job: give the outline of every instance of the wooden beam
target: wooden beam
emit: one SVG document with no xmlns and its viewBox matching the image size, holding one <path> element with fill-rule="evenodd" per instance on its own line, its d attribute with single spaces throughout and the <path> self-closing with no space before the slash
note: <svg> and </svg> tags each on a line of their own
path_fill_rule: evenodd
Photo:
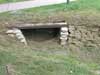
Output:
<svg viewBox="0 0 100 75">
<path fill-rule="evenodd" d="M 67 23 L 65 22 L 62 22 L 58 23 L 42 23 L 30 24 L 20 24 L 9 26 L 7 27 L 9 28 L 13 28 L 26 29 L 32 29 L 36 28 L 34 29 L 43 28 L 58 28 L 62 27 L 67 26 Z"/>
</svg>

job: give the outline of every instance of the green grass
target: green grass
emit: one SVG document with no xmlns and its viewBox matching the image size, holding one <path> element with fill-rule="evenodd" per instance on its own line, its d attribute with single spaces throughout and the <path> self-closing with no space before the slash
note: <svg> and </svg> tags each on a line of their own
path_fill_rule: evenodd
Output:
<svg viewBox="0 0 100 75">
<path fill-rule="evenodd" d="M 8 21 L 12 19 L 13 20 L 18 20 L 22 22 L 22 21 L 26 22 L 27 21 L 31 22 L 34 21 L 39 21 L 37 20 L 42 21 L 39 19 L 43 18 L 42 20 L 44 19 L 45 21 L 49 19 L 45 19 L 48 18 L 54 15 L 55 16 L 54 19 L 57 15 L 58 17 L 59 15 L 58 19 L 59 17 L 64 19 L 68 18 L 68 19 L 66 20 L 70 21 L 70 20 L 69 18 L 74 17 L 72 16 L 79 15 L 81 18 L 81 16 L 83 17 L 87 17 L 87 16 L 91 17 L 94 16 L 99 17 L 100 13 L 99 15 L 100 3 L 99 5 L 100 1 L 100 0 L 95 0 L 97 1 L 93 0 L 78 0 L 75 2 L 71 2 L 70 4 L 66 5 L 65 3 L 61 4 L 52 5 L 39 7 L 27 9 L 21 10 L 15 11 L 17 12 L 12 12 L 2 13 L 0 14 L 1 18 L 1 20 L 5 20 L 2 18 L 4 18 L 8 19 L 5 17 L 11 17 Z M 62 17 L 59 16 L 61 16 L 62 14 Z M 21 19 L 20 17 L 21 15 Z M 69 17 L 70 15 L 71 17 Z"/>
<path fill-rule="evenodd" d="M 25 1 L 26 0 L 0 0 L 0 4 L 6 3 L 13 2 Z"/>
<path fill-rule="evenodd" d="M 29 48 L 24 48 L 22 47 L 15 49 L 16 47 L 13 46 L 13 48 L 9 47 L 8 48 L 9 49 L 5 50 L 7 48 L 2 47 L 0 47 L 0 75 L 5 75 L 6 72 L 5 67 L 6 65 L 10 64 L 14 67 L 13 70 L 14 68 L 14 73 L 17 75 L 34 75 L 32 74 L 37 75 L 94 75 L 91 71 L 91 69 L 85 64 L 71 57 L 65 55 L 59 54 L 54 54 L 52 53 L 51 55 L 50 51 L 44 51 L 42 50 L 38 51 L 32 50 Z"/>
<path fill-rule="evenodd" d="M 9 38 L 5 38 L 8 36 L 2 35 L 0 37 L 0 75 L 5 75 L 6 71 L 6 70 L 5 66 L 10 64 L 10 65 L 14 67 L 10 68 L 14 70 L 14 74 L 17 75 L 98 75 L 96 74 L 95 74 L 95 70 L 99 70 L 100 68 L 98 66 L 99 64 L 95 62 L 89 63 L 92 61 L 88 62 L 89 61 L 85 62 L 81 60 L 75 56 L 74 55 L 71 51 L 66 48 L 63 48 L 60 46 L 55 47 L 57 46 L 47 45 L 43 46 L 45 45 L 40 46 L 32 45 L 32 47 L 28 46 L 30 47 L 24 47 L 24 45 L 13 39 L 8 37 Z"/>
<path fill-rule="evenodd" d="M 39 7 L 28 9 L 25 10 L 28 12 L 45 12 L 43 13 L 47 12 L 45 13 L 51 13 L 55 11 L 63 11 L 68 12 L 73 11 L 77 12 L 75 11 L 88 11 L 86 12 L 90 11 L 94 11 L 92 12 L 99 11 L 100 11 L 100 3 L 99 5 L 100 1 L 100 0 L 95 0 L 97 1 L 93 0 L 78 0 L 75 2 L 71 2 L 71 3 L 66 5 L 65 3 L 61 4 L 52 5 Z M 25 12 L 25 11 L 24 10 L 24 12 Z"/>
</svg>

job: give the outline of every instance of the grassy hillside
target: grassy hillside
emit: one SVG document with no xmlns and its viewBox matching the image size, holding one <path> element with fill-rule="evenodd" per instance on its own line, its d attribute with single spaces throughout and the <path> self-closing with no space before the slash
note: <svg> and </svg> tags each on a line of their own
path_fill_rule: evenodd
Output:
<svg viewBox="0 0 100 75">
<path fill-rule="evenodd" d="M 28 47 L 25 47 L 15 39 L 8 37 L 5 33 L 7 24 L 8 25 L 10 25 L 18 23 L 25 23 L 44 22 L 50 22 L 62 20 L 66 20 L 67 21 L 69 25 L 75 25 L 86 26 L 88 27 L 88 31 L 90 29 L 88 26 L 97 26 L 99 29 L 100 23 L 100 0 L 79 0 L 76 2 L 70 3 L 70 4 L 66 6 L 65 4 L 60 4 L 49 6 L 45 6 L 36 8 L 28 9 L 17 11 L 4 13 L 0 14 L 0 75 L 5 75 L 6 71 L 5 67 L 7 66 L 5 65 L 10 65 L 12 68 L 10 70 L 14 69 L 13 70 L 14 75 L 99 75 L 100 69 L 100 48 L 96 46 L 97 47 L 91 48 L 93 47 L 86 48 L 86 44 L 89 44 L 86 41 L 84 46 L 77 46 L 77 48 L 75 47 L 71 46 L 69 47 L 67 46 L 64 48 L 58 45 L 54 44 L 50 44 L 46 43 L 47 44 L 41 43 L 43 44 L 38 44 L 30 43 L 32 44 Z"/>
<path fill-rule="evenodd" d="M 21 10 L 9 12 L 0 14 L 1 21 L 2 20 L 6 19 L 4 18 L 8 19 L 8 21 L 14 20 L 14 21 L 29 22 L 27 21 L 31 22 L 38 21 L 37 19 L 39 19 L 39 21 L 41 21 L 40 19 L 44 18 L 42 19 L 46 19 L 43 21 L 45 21 L 49 20 L 46 18 L 51 18 L 50 16 L 56 16 L 54 17 L 55 19 L 57 15 L 58 19 L 60 17 L 61 19 L 65 19 L 65 20 L 73 22 L 71 20 L 73 16 L 77 16 L 78 14 L 78 16 L 83 18 L 84 20 L 86 16 L 86 20 L 89 19 L 89 18 L 94 19 L 94 18 L 90 18 L 93 17 L 92 16 L 98 17 L 98 18 L 95 18 L 95 19 L 98 19 L 99 20 L 99 16 L 100 14 L 99 15 L 100 3 L 99 5 L 100 1 L 100 0 L 94 1 L 96 0 L 77 0 L 76 2 L 72 2 L 69 4 L 68 5 L 64 4 L 60 4 L 45 6 L 39 7 L 28 9 Z M 5 17 L 10 17 L 11 17 L 10 19 L 8 18 Z M 58 15 L 56 14 L 57 12 L 58 14 Z M 49 19 L 50 20 L 52 19 Z"/>
<path fill-rule="evenodd" d="M 88 11 L 86 12 L 91 11 L 93 12 L 100 11 L 100 3 L 99 5 L 100 1 L 100 0 L 95 0 L 97 1 L 93 0 L 78 0 L 75 2 L 71 2 L 71 3 L 66 5 L 66 3 L 53 5 L 45 6 L 39 7 L 28 9 L 26 9 L 26 11 L 31 12 L 43 12 L 50 13 L 56 11 L 64 11 L 68 12 L 73 11 L 73 12 L 80 11 Z"/>
<path fill-rule="evenodd" d="M 88 66 L 88 64 L 86 64 L 80 61 L 74 57 L 70 56 L 67 51 L 67 50 L 64 49 L 64 47 L 61 51 L 60 47 L 56 48 L 57 49 L 52 49 L 52 47 L 48 50 L 44 48 L 45 49 L 37 49 L 35 46 L 34 49 L 27 47 L 23 47 L 23 45 L 15 41 L 10 39 L 11 38 L 6 38 L 3 36 L 1 37 L 0 38 L 4 38 L 6 39 L 2 40 L 0 39 L 0 68 L 0 75 L 5 75 L 6 71 L 5 67 L 7 66 L 5 65 L 9 65 L 12 67 L 8 70 L 12 70 L 12 69 L 14 70 L 10 72 L 13 73 L 17 75 L 34 75 L 32 74 L 37 75 L 62 75 L 60 74 L 65 75 L 94 75 L 94 74 L 96 75 L 94 71 L 91 70 L 94 70 L 94 67 L 98 70 L 97 65 L 93 66 L 92 68 L 92 66 Z M 89 64 L 92 65 L 93 65 L 93 63 Z M 14 42 L 12 43 L 9 42 Z"/>
</svg>

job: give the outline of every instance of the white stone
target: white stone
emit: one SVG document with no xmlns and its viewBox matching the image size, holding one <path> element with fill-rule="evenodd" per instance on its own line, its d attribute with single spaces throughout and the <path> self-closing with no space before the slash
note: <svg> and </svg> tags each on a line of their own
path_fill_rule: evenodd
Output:
<svg viewBox="0 0 100 75">
<path fill-rule="evenodd" d="M 21 31 L 22 30 L 16 29 L 15 30 L 15 31 L 17 39 L 21 40 L 19 41 L 25 44 L 26 46 L 27 44 L 26 39 L 25 38 Z"/>
<path fill-rule="evenodd" d="M 61 27 L 61 31 L 66 31 L 67 33 L 68 29 L 67 27 L 66 27 Z"/>
<path fill-rule="evenodd" d="M 16 37 L 19 39 L 24 39 L 25 38 L 23 34 L 16 34 Z"/>
<path fill-rule="evenodd" d="M 20 36 L 16 38 L 20 39 L 18 40 L 25 39 L 24 37 Z"/>
<path fill-rule="evenodd" d="M 25 43 L 23 44 L 27 45 L 27 42 L 23 34 L 20 29 L 15 28 L 11 30 L 8 30 L 6 33 L 11 36 L 13 37 L 15 35 L 16 36 L 19 41 L 20 39 L 20 42 Z"/>
<path fill-rule="evenodd" d="M 61 37 L 60 36 L 60 40 L 67 40 L 69 38 Z"/>
<path fill-rule="evenodd" d="M 25 39 L 22 39 L 22 40 L 19 41 L 22 42 L 24 43 L 25 41 Z"/>
<path fill-rule="evenodd" d="M 60 34 L 61 45 L 65 45 L 67 43 L 68 35 L 69 35 L 68 28 L 66 27 L 61 27 Z"/>
<path fill-rule="evenodd" d="M 68 35 L 70 33 L 67 32 L 63 33 L 65 32 L 61 32 L 60 35 Z"/>
<path fill-rule="evenodd" d="M 13 30 L 9 30 L 5 33 L 10 34 L 12 34 L 14 31 Z"/>
<path fill-rule="evenodd" d="M 8 34 L 8 36 L 13 37 L 14 37 L 14 34 Z"/>
<path fill-rule="evenodd" d="M 27 45 L 27 43 L 25 39 L 23 39 L 21 40 L 19 41 L 23 43 L 26 45 Z"/>
<path fill-rule="evenodd" d="M 20 29 L 14 28 L 13 30 L 15 34 L 17 33 L 22 34 L 22 33 Z"/>
</svg>

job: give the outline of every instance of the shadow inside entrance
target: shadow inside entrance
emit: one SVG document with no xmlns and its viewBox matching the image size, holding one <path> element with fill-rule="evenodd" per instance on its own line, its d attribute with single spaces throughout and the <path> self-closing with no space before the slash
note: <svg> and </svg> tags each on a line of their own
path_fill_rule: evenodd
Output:
<svg viewBox="0 0 100 75">
<path fill-rule="evenodd" d="M 50 40 L 54 42 L 58 42 L 59 38 L 59 34 L 60 28 L 40 28 L 36 29 L 21 29 L 21 30 L 25 37 L 27 41 L 36 42 L 38 42 L 42 44 L 42 42 L 50 41 Z"/>
</svg>

